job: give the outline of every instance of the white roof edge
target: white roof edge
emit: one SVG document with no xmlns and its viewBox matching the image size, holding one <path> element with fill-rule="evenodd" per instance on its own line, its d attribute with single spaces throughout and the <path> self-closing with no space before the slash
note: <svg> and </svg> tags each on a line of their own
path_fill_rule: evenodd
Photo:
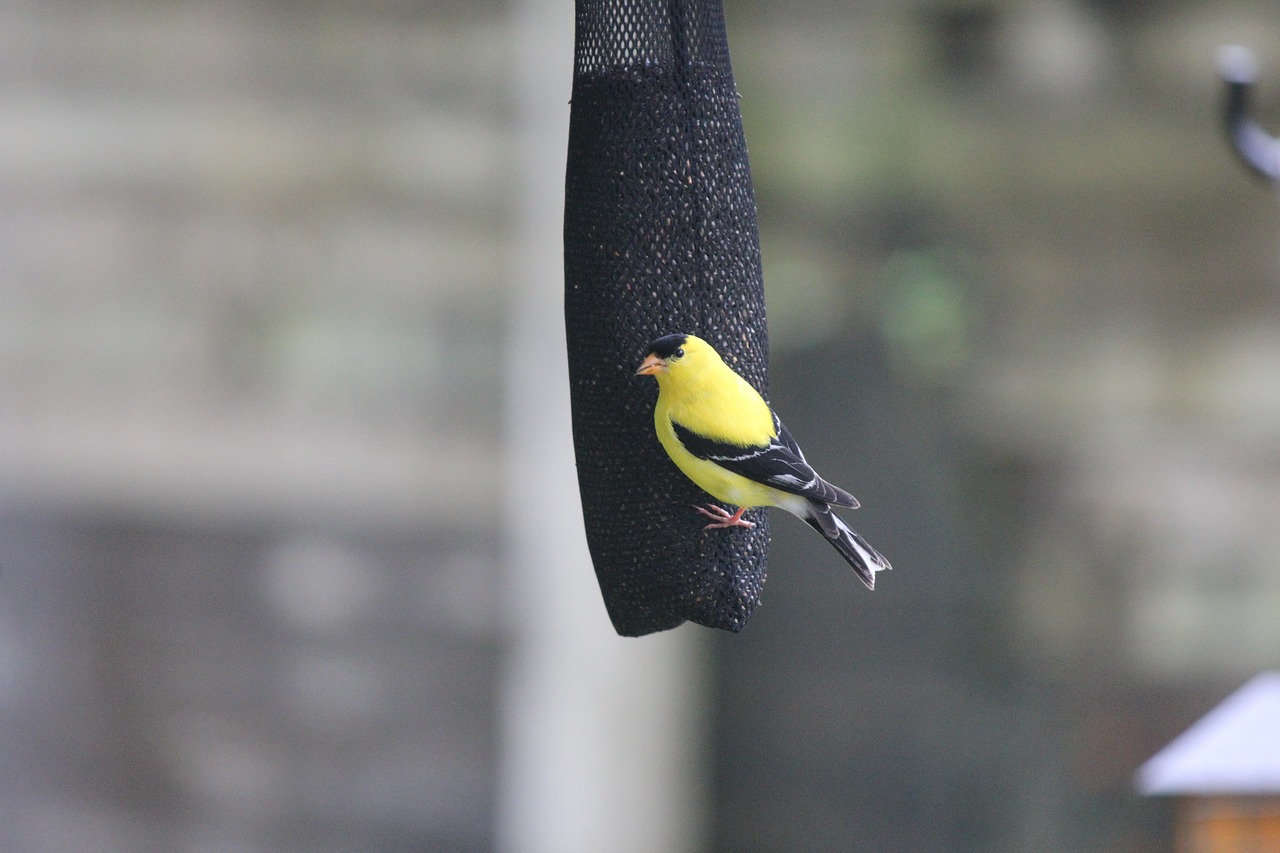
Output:
<svg viewBox="0 0 1280 853">
<path fill-rule="evenodd" d="M 1280 794 L 1280 671 L 1268 671 L 1255 676 L 1140 767 L 1135 779 L 1138 792 L 1148 795 Z"/>
</svg>

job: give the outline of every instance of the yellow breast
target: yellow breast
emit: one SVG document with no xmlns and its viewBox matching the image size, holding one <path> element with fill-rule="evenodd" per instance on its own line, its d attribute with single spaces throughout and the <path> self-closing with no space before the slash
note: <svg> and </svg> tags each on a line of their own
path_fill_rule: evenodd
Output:
<svg viewBox="0 0 1280 853">
<path fill-rule="evenodd" d="M 717 384 L 660 382 L 659 398 L 655 410 L 655 428 L 661 444 L 681 471 L 705 491 L 725 503 L 746 507 L 775 505 L 776 490 L 728 471 L 713 462 L 697 458 L 687 451 L 676 436 L 672 423 L 673 419 L 687 428 L 720 441 L 746 448 L 765 444 L 776 435 L 770 410 L 758 393 L 746 382 L 726 368 L 727 377 L 722 376 Z"/>
</svg>

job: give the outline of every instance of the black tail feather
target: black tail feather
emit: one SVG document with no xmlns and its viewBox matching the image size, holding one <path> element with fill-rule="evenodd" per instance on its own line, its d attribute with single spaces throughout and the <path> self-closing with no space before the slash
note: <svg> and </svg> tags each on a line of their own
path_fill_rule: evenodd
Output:
<svg viewBox="0 0 1280 853">
<path fill-rule="evenodd" d="M 812 503 L 809 515 L 804 518 L 805 522 L 822 534 L 851 566 L 865 585 L 870 589 L 874 589 L 876 572 L 891 569 L 889 562 L 841 519 L 826 504 Z"/>
</svg>

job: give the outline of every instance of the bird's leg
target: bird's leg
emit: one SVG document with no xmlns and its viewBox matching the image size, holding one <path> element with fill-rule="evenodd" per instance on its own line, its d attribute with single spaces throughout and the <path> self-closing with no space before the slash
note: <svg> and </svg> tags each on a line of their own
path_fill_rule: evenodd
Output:
<svg viewBox="0 0 1280 853">
<path fill-rule="evenodd" d="M 735 513 L 731 513 L 719 506 L 713 504 L 709 504 L 704 507 L 699 505 L 694 507 L 698 512 L 714 520 L 712 524 L 705 525 L 704 530 L 729 528 L 736 527 L 754 528 L 756 524 L 741 518 L 747 507 L 739 507 Z"/>
</svg>

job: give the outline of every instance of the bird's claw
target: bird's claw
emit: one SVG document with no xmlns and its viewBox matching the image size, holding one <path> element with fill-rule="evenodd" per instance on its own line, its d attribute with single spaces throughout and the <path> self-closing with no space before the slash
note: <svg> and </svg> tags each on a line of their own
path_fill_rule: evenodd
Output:
<svg viewBox="0 0 1280 853">
<path fill-rule="evenodd" d="M 732 528 L 737 527 L 754 528 L 756 524 L 741 518 L 746 508 L 741 506 L 735 513 L 731 513 L 719 506 L 712 504 L 704 506 L 694 506 L 695 510 L 707 517 L 713 519 L 713 523 L 706 525 L 703 530 Z"/>
</svg>

